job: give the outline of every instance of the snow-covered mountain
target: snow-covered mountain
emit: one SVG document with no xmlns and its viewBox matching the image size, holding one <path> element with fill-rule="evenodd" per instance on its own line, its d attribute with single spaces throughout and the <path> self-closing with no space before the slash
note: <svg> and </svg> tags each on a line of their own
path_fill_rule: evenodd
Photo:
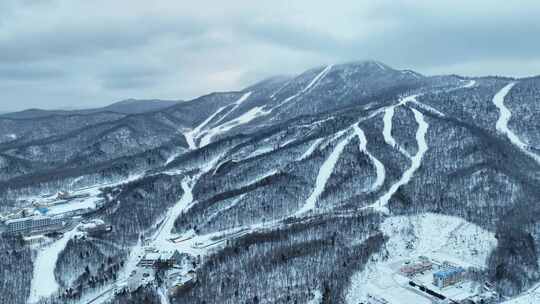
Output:
<svg viewBox="0 0 540 304">
<path fill-rule="evenodd" d="M 100 209 L 84 214 L 82 220 L 101 219 L 113 226 L 112 232 L 99 237 L 81 237 L 74 227 L 48 245 L 25 246 L 16 238 L 3 236 L 1 243 L 0 299 L 13 303 L 38 302 L 41 297 L 52 303 L 88 303 L 95 301 L 118 303 L 374 303 L 376 297 L 392 303 L 415 298 L 396 276 L 395 266 L 423 255 L 435 260 L 447 260 L 468 268 L 471 284 L 487 284 L 503 297 L 534 296 L 540 276 L 538 247 L 540 243 L 540 77 L 517 79 L 497 77 L 424 76 L 411 70 L 397 70 L 374 60 L 316 67 L 294 77 L 273 77 L 240 91 L 213 93 L 160 110 L 131 113 L 116 111 L 24 119 L 0 118 L 0 210 L 4 215 L 59 191 L 88 194 L 84 200 L 100 201 Z M 116 293 L 118 285 L 128 280 L 145 245 L 193 256 L 196 281 L 172 294 L 166 272 L 158 272 L 158 279 L 128 292 Z M 36 278 L 45 278 L 54 284 L 45 285 Z M 24 269 L 13 277 L 14 269 Z"/>
</svg>

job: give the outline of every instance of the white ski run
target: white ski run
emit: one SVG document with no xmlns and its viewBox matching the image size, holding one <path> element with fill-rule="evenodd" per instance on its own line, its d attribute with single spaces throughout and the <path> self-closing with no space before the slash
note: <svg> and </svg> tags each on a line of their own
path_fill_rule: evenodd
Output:
<svg viewBox="0 0 540 304">
<path fill-rule="evenodd" d="M 417 122 L 419 126 L 416 133 L 416 140 L 418 144 L 418 150 L 416 154 L 411 158 L 411 166 L 406 170 L 398 181 L 391 186 L 389 190 L 374 203 L 368 206 L 385 213 L 388 211 L 386 206 L 391 198 L 400 187 L 408 183 L 413 176 L 417 169 L 420 167 L 422 159 L 424 155 L 428 149 L 426 138 L 427 131 L 429 126 L 427 122 L 425 121 L 422 113 L 415 109 L 411 109 Z"/>
<path fill-rule="evenodd" d="M 356 123 L 353 128 L 360 141 L 360 148 L 359 146 L 360 151 L 366 154 L 370 159 L 373 163 L 376 170 L 376 179 L 370 191 L 374 191 L 380 188 L 383 184 L 385 180 L 385 168 L 383 164 L 367 150 L 367 139 L 364 132 Z"/>
<path fill-rule="evenodd" d="M 305 202 L 304 206 L 296 212 L 295 216 L 298 216 L 315 209 L 317 207 L 316 204 L 319 197 L 323 192 L 325 188 L 327 182 L 332 173 L 335 166 L 339 158 L 345 147 L 350 141 L 352 138 L 351 134 L 340 141 L 329 156 L 324 162 L 321 167 L 318 174 L 315 187 L 311 194 Z"/>
<path fill-rule="evenodd" d="M 501 133 L 507 136 L 511 143 L 516 146 L 526 154 L 532 158 L 538 163 L 540 164 L 540 156 L 532 152 L 528 149 L 528 145 L 519 138 L 519 136 L 509 129 L 508 124 L 511 117 L 511 111 L 505 106 L 504 101 L 506 97 L 510 91 L 516 83 L 515 82 L 511 82 L 500 90 L 499 92 L 495 94 L 492 101 L 499 110 L 499 117 L 496 123 L 496 130 Z"/>
</svg>

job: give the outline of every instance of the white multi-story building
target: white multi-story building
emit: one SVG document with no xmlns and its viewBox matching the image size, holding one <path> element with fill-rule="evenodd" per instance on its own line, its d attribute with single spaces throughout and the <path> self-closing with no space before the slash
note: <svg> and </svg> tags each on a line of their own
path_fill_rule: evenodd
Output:
<svg viewBox="0 0 540 304">
<path fill-rule="evenodd" d="M 30 234 L 37 233 L 44 233 L 58 230 L 63 228 L 66 224 L 65 220 L 61 218 L 57 218 L 41 216 L 30 216 L 30 217 L 8 220 L 5 222 L 6 228 L 6 233 L 14 234 L 19 233 L 26 233 Z"/>
</svg>

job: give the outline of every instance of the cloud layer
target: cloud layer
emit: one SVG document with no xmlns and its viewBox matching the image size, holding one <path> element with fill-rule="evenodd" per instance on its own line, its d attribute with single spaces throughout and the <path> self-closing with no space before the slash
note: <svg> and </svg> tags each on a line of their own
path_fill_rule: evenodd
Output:
<svg viewBox="0 0 540 304">
<path fill-rule="evenodd" d="M 240 89 L 263 78 L 279 74 L 295 74 L 313 66 L 364 59 L 375 59 L 397 68 L 410 68 L 426 74 L 456 73 L 467 75 L 498 75 L 521 76 L 540 74 L 540 21 L 540 2 L 533 0 L 496 2 L 485 0 L 473 1 L 340 1 L 331 3 L 327 1 L 255 1 L 239 0 L 224 2 L 204 0 L 194 1 L 151 1 L 2 0 L 0 6 L 0 112 L 27 108 L 92 107 L 131 97 L 138 98 L 187 99 L 213 91 Z"/>
</svg>

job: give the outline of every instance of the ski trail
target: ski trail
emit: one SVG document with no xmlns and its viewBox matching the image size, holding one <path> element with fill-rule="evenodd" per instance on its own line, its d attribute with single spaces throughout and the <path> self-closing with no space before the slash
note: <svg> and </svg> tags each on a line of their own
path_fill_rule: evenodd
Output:
<svg viewBox="0 0 540 304">
<path fill-rule="evenodd" d="M 222 106 L 211 115 L 204 121 L 195 128 L 183 133 L 186 140 L 190 149 L 193 150 L 198 148 L 196 141 L 199 138 L 204 134 L 210 132 L 216 128 L 211 128 L 210 130 L 204 131 L 203 130 L 215 117 L 225 110 L 229 106 Z M 231 113 L 235 110 L 253 93 L 251 91 L 244 94 L 237 100 L 233 103 L 234 107 L 224 115 L 217 120 L 214 124 L 218 124 L 220 122 Z M 209 144 L 209 139 L 208 141 L 206 144 Z M 201 144 L 200 146 L 205 146 Z M 219 128 L 220 126 L 216 127 Z"/>
<path fill-rule="evenodd" d="M 441 112 L 433 107 L 429 105 L 419 102 L 415 100 L 416 101 L 412 101 L 412 103 L 423 109 L 435 114 L 442 117 L 445 117 L 445 114 Z"/>
<path fill-rule="evenodd" d="M 229 206 L 225 207 L 222 209 L 218 210 L 213 214 L 206 219 L 205 224 L 206 225 L 210 224 L 215 218 L 227 211 L 237 206 L 237 205 L 247 194 L 245 193 L 243 194 L 242 194 L 232 202 L 231 203 Z"/>
<path fill-rule="evenodd" d="M 328 158 L 324 162 L 321 167 L 317 176 L 315 188 L 311 194 L 305 202 L 304 206 L 295 213 L 295 217 L 296 216 L 300 215 L 316 208 L 316 202 L 319 197 L 323 192 L 327 182 L 332 173 L 335 166 L 339 158 L 345 147 L 349 142 L 353 136 L 348 136 L 340 141 L 336 146 Z"/>
<path fill-rule="evenodd" d="M 293 95 L 287 98 L 273 108 L 269 110 L 269 112 L 273 111 L 276 108 L 280 107 L 285 104 L 303 94 L 307 92 L 314 87 L 315 87 L 318 82 L 325 77 L 328 72 L 330 71 L 333 66 L 334 65 L 329 65 L 325 68 L 318 74 L 313 78 L 309 84 L 300 91 Z"/>
<path fill-rule="evenodd" d="M 474 80 L 469 81 L 467 84 L 466 84 L 461 87 L 463 88 L 470 88 L 475 86 L 476 85 L 476 81 Z"/>
<path fill-rule="evenodd" d="M 33 277 L 31 282 L 30 295 L 27 303 L 37 303 L 41 298 L 45 298 L 50 296 L 56 292 L 60 286 L 57 282 L 54 273 L 55 267 L 60 254 L 65 248 L 69 240 L 80 234 L 76 227 L 66 233 L 59 239 L 48 245 L 39 249 L 34 264 Z"/>
<path fill-rule="evenodd" d="M 496 123 L 496 130 L 501 133 L 505 135 L 509 139 L 512 144 L 516 146 L 526 154 L 532 158 L 538 163 L 540 164 L 540 156 L 528 150 L 528 145 L 519 138 L 517 134 L 516 134 L 508 128 L 508 123 L 511 117 L 511 111 L 505 106 L 504 101 L 507 95 L 516 83 L 517 82 L 511 82 L 495 94 L 492 101 L 499 110 L 499 117 Z"/>
<path fill-rule="evenodd" d="M 190 149 L 193 150 L 197 148 L 196 141 L 200 135 L 201 130 L 216 116 L 223 111 L 226 107 L 224 106 L 225 107 L 220 107 L 218 110 L 208 117 L 208 118 L 195 128 L 190 130 L 189 131 L 184 133 L 184 137 L 185 137 L 187 142 Z"/>
<path fill-rule="evenodd" d="M 167 295 L 167 293 L 165 289 L 161 287 L 156 289 L 159 296 L 161 304 L 170 304 L 169 299 Z"/>
<path fill-rule="evenodd" d="M 232 109 L 230 110 L 216 121 L 214 124 L 215 125 L 219 124 L 222 121 L 238 108 L 241 104 L 251 96 L 252 92 L 251 91 L 242 95 L 238 100 L 233 103 L 234 105 Z"/>
<path fill-rule="evenodd" d="M 381 70 L 386 70 L 387 68 L 383 66 L 380 62 L 374 61 L 373 63 L 377 65 Z"/>
<path fill-rule="evenodd" d="M 396 140 L 392 137 L 393 118 L 395 110 L 395 108 L 406 104 L 409 102 L 416 102 L 417 104 L 416 97 L 420 95 L 418 94 L 412 95 L 401 99 L 398 104 L 388 107 L 384 109 L 383 122 L 383 137 L 386 143 L 392 147 L 396 149 L 401 153 L 411 159 L 411 156 L 408 151 L 407 151 L 397 144 Z"/>
<path fill-rule="evenodd" d="M 333 66 L 334 65 L 329 65 L 315 77 L 300 93 L 305 93 L 309 91 L 317 82 L 326 76 Z"/>
<path fill-rule="evenodd" d="M 189 130 L 188 132 L 183 133 L 184 137 L 185 137 L 186 141 L 188 144 L 189 149 L 192 150 L 197 149 L 197 146 L 195 142 L 196 139 L 195 139 L 193 130 Z"/>
<path fill-rule="evenodd" d="M 374 191 L 378 189 L 383 185 L 385 178 L 385 168 L 383 164 L 367 150 L 367 139 L 362 129 L 356 124 L 355 124 L 353 128 L 360 141 L 360 151 L 366 154 L 374 164 L 376 171 L 376 179 L 370 191 Z"/>
<path fill-rule="evenodd" d="M 392 129 L 392 121 L 394 113 L 394 107 L 389 107 L 384 111 L 383 122 L 384 122 L 383 127 L 383 136 L 386 143 L 392 147 L 396 148 L 396 142 L 391 133 Z"/>
<path fill-rule="evenodd" d="M 166 217 L 164 221 L 156 232 L 153 238 L 154 242 L 158 244 L 166 244 L 171 239 L 173 235 L 172 231 L 174 227 L 174 223 L 179 216 L 182 212 L 193 200 L 193 196 L 192 191 L 194 183 L 190 178 L 186 177 L 181 183 L 182 188 L 184 192 L 182 197 L 167 213 Z"/>
<path fill-rule="evenodd" d="M 389 190 L 374 203 L 364 208 L 369 208 L 371 207 L 378 211 L 386 213 L 388 211 L 386 206 L 391 198 L 400 187 L 408 183 L 420 166 L 424 155 L 428 149 L 426 138 L 427 131 L 429 127 L 428 123 L 425 121 L 422 113 L 415 109 L 410 109 L 413 111 L 415 119 L 419 125 L 416 134 L 416 140 L 418 144 L 418 150 L 415 156 L 411 157 L 411 166 L 406 170 L 398 181 L 391 186 Z"/>
<path fill-rule="evenodd" d="M 320 80 L 325 77 L 327 73 L 331 70 L 332 65 L 329 65 L 313 78 L 309 84 L 300 91 L 292 96 L 289 97 L 271 109 L 267 110 L 263 107 L 255 107 L 238 117 L 221 125 L 218 125 L 203 132 L 197 131 L 191 134 L 187 134 L 186 138 L 190 147 L 196 147 L 195 142 L 197 138 L 201 137 L 199 147 L 203 147 L 207 145 L 211 142 L 211 139 L 217 135 L 224 133 L 240 125 L 245 124 L 261 116 L 264 116 L 269 114 L 275 109 L 294 99 L 300 95 L 305 93 L 317 85 Z M 247 92 L 238 100 L 234 103 L 234 107 L 215 123 L 217 124 L 221 121 L 240 106 L 251 94 L 251 92 Z M 218 112 L 222 111 L 224 109 L 220 109 Z M 217 112 L 213 116 L 218 114 Z"/>
<path fill-rule="evenodd" d="M 182 154 L 181 152 L 177 152 L 177 153 L 172 154 L 166 159 L 168 160 L 166 160 L 164 165 L 166 166 L 170 164 L 173 161 L 180 155 Z"/>
<path fill-rule="evenodd" d="M 298 157 L 298 161 L 304 160 L 311 156 L 316 149 L 324 139 L 325 138 L 318 138 L 320 139 L 316 139 L 313 143 L 299 159 Z"/>
<path fill-rule="evenodd" d="M 210 144 L 212 138 L 217 135 L 224 133 L 234 128 L 247 123 L 261 116 L 267 115 L 269 112 L 264 110 L 262 107 L 255 107 L 238 117 L 221 125 L 205 131 L 200 141 L 200 148 Z"/>
</svg>

